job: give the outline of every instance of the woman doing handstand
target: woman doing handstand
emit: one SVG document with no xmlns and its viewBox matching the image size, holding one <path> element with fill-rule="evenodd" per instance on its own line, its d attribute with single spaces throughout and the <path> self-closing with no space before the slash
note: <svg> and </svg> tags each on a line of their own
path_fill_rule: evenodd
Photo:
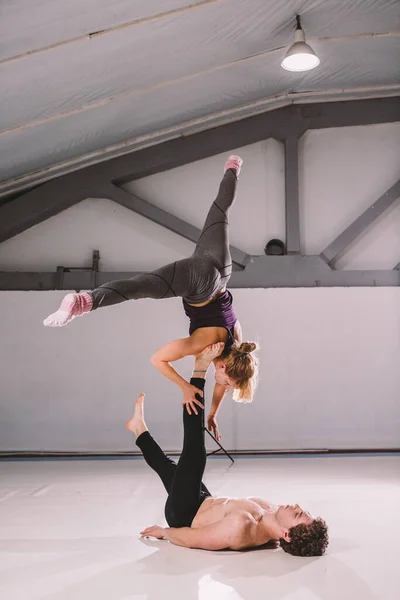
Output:
<svg viewBox="0 0 400 600">
<path fill-rule="evenodd" d="M 258 362 L 253 353 L 258 347 L 254 342 L 241 343 L 241 328 L 233 309 L 232 296 L 226 287 L 232 272 L 232 264 L 229 247 L 229 235 L 228 212 L 234 201 L 239 173 L 243 161 L 239 156 L 231 155 L 225 165 L 224 174 L 217 197 L 210 208 L 202 231 L 192 256 L 165 266 L 152 272 L 143 273 L 130 279 L 109 282 L 89 292 L 68 294 L 63 300 L 58 311 L 50 315 L 44 322 L 44 326 L 57 327 L 65 326 L 74 318 L 102 307 L 114 305 L 128 300 L 147 298 L 159 299 L 182 296 L 185 313 L 190 319 L 189 337 L 176 340 L 165 345 L 152 356 L 151 362 L 161 373 L 181 388 L 183 392 L 183 401 L 189 413 L 192 409 L 196 414 L 196 405 L 203 406 L 194 395 L 203 393 L 179 375 L 170 363 L 189 355 L 195 356 L 212 343 L 225 342 L 224 352 L 215 362 L 215 384 L 212 404 L 208 418 L 208 428 L 220 439 L 216 416 L 227 389 L 233 389 L 233 398 L 237 401 L 248 402 L 252 399 L 257 380 Z"/>
</svg>

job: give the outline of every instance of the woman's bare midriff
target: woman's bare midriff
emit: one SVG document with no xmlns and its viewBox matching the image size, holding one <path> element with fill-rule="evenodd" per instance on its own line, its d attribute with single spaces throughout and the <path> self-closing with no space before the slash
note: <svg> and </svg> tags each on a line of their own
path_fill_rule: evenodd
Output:
<svg viewBox="0 0 400 600">
<path fill-rule="evenodd" d="M 195 528 L 203 527 L 219 521 L 229 514 L 235 511 L 245 511 L 251 514 L 256 521 L 260 520 L 267 510 L 269 509 L 272 513 L 274 509 L 273 505 L 266 505 L 262 506 L 255 500 L 248 498 L 232 498 L 224 497 L 214 498 L 213 496 L 206 498 L 200 507 L 190 527 Z"/>
</svg>

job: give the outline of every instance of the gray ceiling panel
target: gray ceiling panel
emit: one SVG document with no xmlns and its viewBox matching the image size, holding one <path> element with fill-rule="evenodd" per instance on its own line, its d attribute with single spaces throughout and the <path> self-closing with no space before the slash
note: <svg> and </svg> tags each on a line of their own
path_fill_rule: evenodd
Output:
<svg viewBox="0 0 400 600">
<path fill-rule="evenodd" d="M 355 0 L 347 3 L 330 0 L 311 0 L 284 2 L 276 0 L 207 0 L 190 3 L 179 0 L 141 0 L 136 2 L 95 0 L 62 2 L 58 0 L 42 0 L 32 3 L 27 0 L 6 0 L 1 6 L 0 36 L 2 41 L 0 139 L 0 179 L 5 181 L 64 163 L 66 170 L 78 167 L 70 161 L 83 161 L 88 153 L 98 153 L 90 160 L 99 161 L 108 156 L 105 148 L 121 144 L 120 154 L 124 152 L 123 144 L 144 135 L 156 137 L 162 129 L 176 128 L 176 135 L 193 119 L 199 129 L 218 124 L 218 119 L 235 118 L 234 110 L 245 107 L 241 115 L 254 113 L 278 97 L 308 93 L 308 97 L 333 90 L 347 98 L 349 94 L 386 94 L 389 86 L 400 86 L 400 45 L 400 2 L 396 0 Z M 279 66 L 286 48 L 293 40 L 294 14 L 300 12 L 307 38 L 321 58 L 321 65 L 312 72 L 296 74 L 286 72 Z M 103 34 L 90 38 L 86 34 L 105 29 Z M 11 59 L 19 54 L 32 51 L 32 55 Z"/>
<path fill-rule="evenodd" d="M 3 0 L 1 6 L 1 19 L 0 28 L 2 44 L 0 50 L 0 60 L 68 41 L 91 33 L 104 31 L 130 24 L 134 27 L 140 27 L 150 19 L 162 20 L 170 11 L 189 11 L 200 19 L 202 13 L 210 27 L 227 28 L 232 35 L 250 39 L 262 28 L 267 34 L 277 31 L 288 34 L 291 30 L 291 20 L 296 13 L 301 13 L 305 28 L 313 36 L 331 36 L 364 33 L 370 31 L 381 33 L 394 30 L 399 26 L 400 17 L 397 0 L 353 0 L 345 3 L 334 0 L 293 0 L 287 3 L 276 0 L 199 0 L 192 2 L 188 0 L 115 0 L 84 0 L 70 0 L 66 2 L 62 0 Z"/>
<path fill-rule="evenodd" d="M 281 34 L 277 37 L 261 28 L 246 40 L 245 48 L 238 37 L 233 34 L 231 18 L 222 26 L 211 26 L 203 10 L 169 17 L 159 21 L 153 21 L 132 31 L 126 29 L 115 34 L 88 40 L 81 40 L 71 45 L 59 47 L 29 58 L 29 70 L 26 60 L 4 65 L 2 70 L 3 100 L 4 111 L 1 120 L 1 130 L 12 128 L 40 119 L 77 109 L 82 106 L 102 101 L 126 93 L 134 93 L 146 88 L 212 69 L 240 59 L 249 54 L 254 54 L 285 44 L 286 35 Z M 248 26 L 254 30 L 257 20 L 254 14 L 247 17 Z M 222 6 L 214 6 L 214 10 L 222 11 Z"/>
<path fill-rule="evenodd" d="M 241 74 L 232 69 L 179 84 L 172 85 L 159 91 L 112 103 L 51 122 L 44 123 L 36 127 L 0 136 L 0 180 L 44 168 L 53 164 L 76 157 L 125 140 L 143 135 L 150 132 L 179 124 L 223 109 L 228 99 L 230 105 L 242 104 L 242 97 L 238 88 L 242 88 Z M 20 157 L 17 165 L 14 156 L 16 152 Z M 90 118 L 90 132 L 86 126 Z M 277 88 L 273 88 L 272 92 L 278 92 Z"/>
<path fill-rule="evenodd" d="M 128 98 L 21 131 L 0 136 L 0 180 L 45 168 L 118 143 L 162 129 L 177 126 L 225 110 L 239 107 L 246 103 L 286 94 L 294 90 L 299 93 L 310 90 L 319 91 L 349 87 L 349 82 L 359 88 L 383 84 L 386 80 L 385 69 L 386 59 L 393 62 L 400 54 L 400 42 L 390 43 L 385 39 L 376 39 L 373 47 L 366 39 L 353 50 L 354 42 L 324 44 L 324 50 L 319 49 L 326 65 L 324 70 L 292 75 L 282 70 L 274 57 L 268 55 L 238 63 L 231 67 L 141 95 Z M 19 154 L 19 163 L 15 161 L 15 154 Z M 90 129 L 86 126 L 90 120 Z"/>
<path fill-rule="evenodd" d="M 127 22 L 138 21 L 187 6 L 189 0 L 134 0 L 89 0 L 37 0 L 33 2 L 29 0 L 2 0 L 1 7 L 1 36 L 0 61 L 20 54 L 33 51 L 106 29 L 120 26 Z"/>
</svg>

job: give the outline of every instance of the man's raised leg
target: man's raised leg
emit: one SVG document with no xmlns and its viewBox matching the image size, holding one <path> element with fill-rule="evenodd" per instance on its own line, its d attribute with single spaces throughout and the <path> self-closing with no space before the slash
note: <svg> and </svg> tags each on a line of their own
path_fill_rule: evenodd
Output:
<svg viewBox="0 0 400 600">
<path fill-rule="evenodd" d="M 169 493 L 177 466 L 175 462 L 168 458 L 154 439 L 150 434 L 144 420 L 144 394 L 140 394 L 135 403 L 134 415 L 126 424 L 126 428 L 136 436 L 136 444 L 140 449 L 146 462 L 159 476 L 168 494 Z"/>
<path fill-rule="evenodd" d="M 185 406 L 183 410 L 184 434 L 184 441 L 182 451 L 171 487 L 166 505 L 166 517 L 170 526 L 188 526 L 202 502 L 206 497 L 211 495 L 202 482 L 206 461 L 206 452 L 204 434 L 204 409 L 198 408 L 198 414 L 188 414 Z M 204 389 L 206 373 L 211 362 L 223 351 L 225 343 L 221 342 L 208 347 L 196 357 L 193 375 L 190 383 L 202 391 Z M 199 395 L 198 399 L 202 400 Z"/>
</svg>

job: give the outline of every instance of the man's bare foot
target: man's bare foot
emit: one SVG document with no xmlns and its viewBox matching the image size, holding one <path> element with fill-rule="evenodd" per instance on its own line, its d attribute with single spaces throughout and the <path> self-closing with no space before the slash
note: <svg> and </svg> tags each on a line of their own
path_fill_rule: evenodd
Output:
<svg viewBox="0 0 400 600">
<path fill-rule="evenodd" d="M 215 360 L 223 351 L 225 344 L 224 342 L 219 342 L 208 346 L 200 353 L 195 357 L 195 362 L 194 369 L 202 371 L 202 370 L 206 371 L 213 360 Z"/>
<path fill-rule="evenodd" d="M 144 398 L 145 394 L 141 393 L 136 400 L 135 405 L 134 414 L 132 418 L 126 422 L 126 429 L 134 433 L 137 438 L 143 433 L 148 430 L 144 420 Z"/>
</svg>

